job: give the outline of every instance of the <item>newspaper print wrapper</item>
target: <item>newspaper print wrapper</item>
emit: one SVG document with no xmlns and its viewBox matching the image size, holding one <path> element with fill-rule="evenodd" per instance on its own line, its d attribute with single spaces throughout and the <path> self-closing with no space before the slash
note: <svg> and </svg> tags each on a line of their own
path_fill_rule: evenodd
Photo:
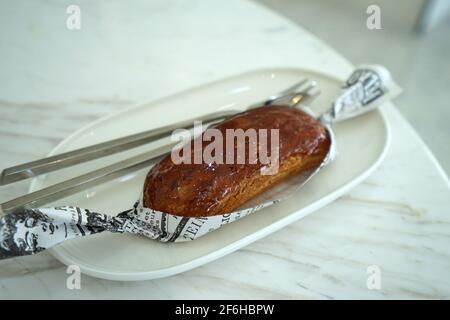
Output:
<svg viewBox="0 0 450 320">
<path fill-rule="evenodd" d="M 331 144 L 329 152 L 321 164 L 316 168 L 299 174 L 275 186 L 268 191 L 252 200 L 238 210 L 230 213 L 215 216 L 190 218 L 157 211 L 144 207 L 142 195 L 132 208 L 113 217 L 102 213 L 93 212 L 87 209 L 69 206 L 33 209 L 27 209 L 1 217 L 0 222 L 0 259 L 22 256 L 37 253 L 68 240 L 102 232 L 125 233 L 137 234 L 155 240 L 163 242 L 180 242 L 193 240 L 221 227 L 274 204 L 286 198 L 303 185 L 317 172 L 336 157 L 336 145 L 331 127 L 332 123 L 352 117 L 373 109 L 399 94 L 400 90 L 391 78 L 389 72 L 381 66 L 361 66 L 354 71 L 343 86 L 342 92 L 335 100 L 329 111 L 321 115 L 320 119 L 327 129 L 331 138 Z"/>
</svg>

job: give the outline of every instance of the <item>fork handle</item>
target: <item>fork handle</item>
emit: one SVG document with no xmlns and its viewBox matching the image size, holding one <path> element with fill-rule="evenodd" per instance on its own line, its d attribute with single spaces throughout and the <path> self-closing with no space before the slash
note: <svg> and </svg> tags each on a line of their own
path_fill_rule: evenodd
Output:
<svg viewBox="0 0 450 320">
<path fill-rule="evenodd" d="M 0 186 L 23 180 L 78 164 L 134 148 L 168 136 L 174 130 L 178 128 L 183 128 L 187 129 L 191 128 L 195 120 L 206 122 L 222 120 L 226 117 L 239 112 L 235 110 L 230 110 L 219 112 L 169 125 L 108 141 L 94 145 L 63 153 L 12 167 L 3 170 L 0 177 Z"/>
</svg>

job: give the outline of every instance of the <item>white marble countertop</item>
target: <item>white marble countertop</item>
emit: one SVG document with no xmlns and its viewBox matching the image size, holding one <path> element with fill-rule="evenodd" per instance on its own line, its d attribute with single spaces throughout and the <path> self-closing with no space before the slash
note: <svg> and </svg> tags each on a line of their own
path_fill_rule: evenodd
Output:
<svg viewBox="0 0 450 320">
<path fill-rule="evenodd" d="M 19 1 L 2 4 L 0 27 L 0 168 L 45 156 L 57 143 L 73 131 L 100 117 L 136 103 L 149 101 L 207 82 L 258 68 L 287 66 L 313 69 L 344 77 L 350 73 L 352 65 L 320 40 L 283 18 L 251 2 L 238 0 L 222 1 L 183 0 L 179 1 L 97 1 L 76 1 L 81 9 L 81 30 L 67 30 L 66 23 L 68 2 L 42 1 Z M 393 137 L 390 151 L 381 166 L 366 180 L 350 192 L 330 205 L 268 237 L 214 262 L 170 278 L 137 282 L 116 282 L 97 279 L 82 275 L 81 291 L 66 289 L 66 268 L 48 253 L 0 262 L 0 299 L 19 298 L 138 298 L 450 298 L 450 192 L 449 181 L 431 153 L 396 109 L 392 107 L 386 110 Z M 381 289 L 372 291 L 367 288 L 367 267 L 377 265 L 381 271 Z M 28 181 L 0 188 L 0 200 L 5 200 L 26 192 Z M 349 221 L 349 229 L 345 232 L 332 228 L 337 218 Z"/>
</svg>

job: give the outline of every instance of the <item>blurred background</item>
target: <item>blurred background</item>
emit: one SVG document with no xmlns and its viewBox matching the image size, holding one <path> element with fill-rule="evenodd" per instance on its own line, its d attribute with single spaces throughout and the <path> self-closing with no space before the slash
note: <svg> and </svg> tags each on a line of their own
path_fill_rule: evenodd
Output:
<svg viewBox="0 0 450 320">
<path fill-rule="evenodd" d="M 382 64 L 388 67 L 403 90 L 403 94 L 396 99 L 396 105 L 413 126 L 434 154 L 448 175 L 450 174 L 450 28 L 450 0 L 333 0 L 254 0 L 286 17 L 313 33 L 339 52 L 354 64 L 369 62 Z M 370 29 L 365 26 L 369 15 L 367 8 L 371 5 L 377 5 L 380 9 L 380 29 Z"/>
</svg>

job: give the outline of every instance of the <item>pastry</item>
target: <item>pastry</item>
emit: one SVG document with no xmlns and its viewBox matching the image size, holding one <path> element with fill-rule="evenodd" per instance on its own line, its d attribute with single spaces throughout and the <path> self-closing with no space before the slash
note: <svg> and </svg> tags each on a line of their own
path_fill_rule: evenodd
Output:
<svg viewBox="0 0 450 320">
<path fill-rule="evenodd" d="M 249 200 L 265 191 L 276 184 L 304 170 L 320 165 L 328 152 L 330 145 L 330 138 L 326 129 L 319 121 L 298 108 L 286 106 L 263 106 L 240 113 L 227 119 L 213 127 L 222 133 L 222 145 L 227 146 L 231 138 L 227 136 L 227 129 L 241 129 L 245 131 L 251 128 L 260 133 L 260 129 L 267 129 L 266 149 L 273 155 L 271 133 L 278 129 L 277 170 L 271 174 L 264 174 L 264 170 L 268 167 L 267 161 L 263 162 L 259 154 L 251 161 L 249 154 L 252 143 L 250 139 L 245 139 L 246 163 L 237 163 L 237 145 L 234 146 L 234 162 L 227 161 L 228 150 L 218 154 L 221 161 L 212 162 L 203 160 L 196 163 L 174 163 L 171 153 L 164 158 L 149 171 L 144 184 L 143 195 L 143 202 L 145 207 L 172 214 L 185 217 L 202 217 L 225 214 L 233 211 Z M 196 150 L 202 152 L 212 142 L 205 140 L 205 133 L 188 143 L 190 148 L 190 155 L 192 159 Z M 257 151 L 261 149 L 263 140 L 258 137 L 256 145 Z"/>
</svg>

